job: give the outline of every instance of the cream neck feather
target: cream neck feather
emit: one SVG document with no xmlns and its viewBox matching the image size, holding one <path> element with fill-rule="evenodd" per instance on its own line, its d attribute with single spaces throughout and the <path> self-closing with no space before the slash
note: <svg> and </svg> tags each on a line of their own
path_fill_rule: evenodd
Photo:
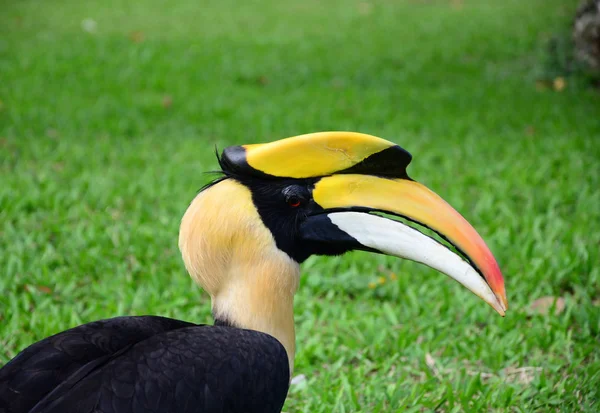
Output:
<svg viewBox="0 0 600 413">
<path fill-rule="evenodd" d="M 293 301 L 299 280 L 299 265 L 286 254 L 277 248 L 273 236 L 263 223 L 253 204 L 250 191 L 240 183 L 227 179 L 202 192 L 192 201 L 181 222 L 179 244 L 186 267 L 192 278 L 211 295 L 213 315 L 218 319 L 227 321 L 236 327 L 256 330 L 272 335 L 285 347 L 292 373 L 295 353 L 295 334 L 293 308 Z"/>
</svg>

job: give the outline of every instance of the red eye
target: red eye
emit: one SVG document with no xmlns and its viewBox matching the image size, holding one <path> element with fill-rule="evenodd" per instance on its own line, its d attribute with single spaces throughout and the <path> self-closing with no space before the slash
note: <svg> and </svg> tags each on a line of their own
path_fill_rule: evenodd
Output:
<svg viewBox="0 0 600 413">
<path fill-rule="evenodd" d="M 294 196 L 291 196 L 287 201 L 289 206 L 294 207 L 298 207 L 301 205 L 301 201 L 298 197 Z"/>
</svg>

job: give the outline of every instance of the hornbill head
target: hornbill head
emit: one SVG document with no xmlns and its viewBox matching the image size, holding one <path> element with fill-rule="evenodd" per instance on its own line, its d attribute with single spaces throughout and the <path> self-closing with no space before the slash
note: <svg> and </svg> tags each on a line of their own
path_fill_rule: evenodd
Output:
<svg viewBox="0 0 600 413">
<path fill-rule="evenodd" d="M 324 132 L 298 136 L 269 143 L 227 147 L 218 159 L 224 176 L 199 194 L 189 207 L 182 221 L 180 236 L 180 245 L 188 271 L 212 297 L 215 318 L 228 319 L 234 324 L 268 332 L 279 339 L 294 332 L 282 333 L 278 321 L 268 320 L 261 324 L 260 320 L 276 317 L 283 313 L 281 301 L 290 309 L 297 284 L 298 265 L 311 255 L 338 255 L 355 249 L 396 256 L 422 263 L 453 278 L 482 299 L 502 316 L 508 307 L 502 274 L 494 257 L 479 234 L 462 216 L 439 196 L 407 175 L 406 169 L 412 158 L 408 152 L 392 142 L 365 134 L 346 132 Z M 401 217 L 434 231 L 456 248 L 457 252 L 406 224 L 389 217 Z"/>
</svg>

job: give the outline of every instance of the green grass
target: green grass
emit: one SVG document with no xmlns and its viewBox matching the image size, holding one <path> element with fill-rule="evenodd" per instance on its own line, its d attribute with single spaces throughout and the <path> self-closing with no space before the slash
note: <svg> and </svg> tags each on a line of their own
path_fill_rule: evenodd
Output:
<svg viewBox="0 0 600 413">
<path fill-rule="evenodd" d="M 163 0 L 86 2 L 71 0 L 1 0 L 0 25 L 0 364 L 31 343 L 76 324 L 118 315 L 157 314 L 198 322 L 210 321 L 209 298 L 187 278 L 177 250 L 178 223 L 186 207 L 216 165 L 213 146 L 260 142 L 321 130 L 356 130 L 396 141 L 415 156 L 408 173 L 446 198 L 478 229 L 498 259 L 506 278 L 510 309 L 504 319 L 456 283 L 428 268 L 393 258 L 355 253 L 339 258 L 312 257 L 305 265 L 296 304 L 297 342 L 296 373 L 306 375 L 307 381 L 291 388 L 285 412 L 478 411 L 598 411 L 600 384 L 600 95 L 569 78 L 563 92 L 535 88 L 545 42 L 569 23 L 577 2 L 555 0 L 455 1 L 274 1 L 236 2 L 229 0 L 167 2 Z M 542 296 L 564 297 L 566 309 L 558 315 L 531 313 L 530 304 Z M 98 23 L 93 34 L 81 29 L 86 17 Z M 368 288 L 383 275 L 388 282 Z"/>
</svg>

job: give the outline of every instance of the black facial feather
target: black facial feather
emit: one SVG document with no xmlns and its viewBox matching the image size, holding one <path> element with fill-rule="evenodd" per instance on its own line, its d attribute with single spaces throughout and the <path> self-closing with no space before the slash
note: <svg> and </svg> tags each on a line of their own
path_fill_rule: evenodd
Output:
<svg viewBox="0 0 600 413">
<path fill-rule="evenodd" d="M 294 180 L 284 179 L 273 181 L 265 181 L 254 178 L 242 179 L 241 183 L 248 187 L 251 191 L 254 204 L 264 224 L 273 234 L 277 247 L 296 259 L 300 259 L 294 252 L 298 244 L 299 228 L 300 223 L 304 221 L 308 215 L 315 212 L 318 207 L 312 199 L 312 189 L 315 181 L 303 180 Z M 293 196 L 301 202 L 298 206 L 290 206 L 290 200 Z"/>
<path fill-rule="evenodd" d="M 232 179 L 247 187 L 251 192 L 253 202 L 264 224 L 272 234 L 277 247 L 296 261 L 300 263 L 312 255 L 340 255 L 352 249 L 364 249 L 357 241 L 334 225 L 324 212 L 323 208 L 314 202 L 312 194 L 315 184 L 322 178 L 309 178 L 303 179 L 281 178 L 268 175 L 263 176 L 257 175 L 255 170 L 248 174 L 246 169 L 239 167 L 241 161 L 232 162 L 228 157 L 222 156 L 216 151 L 217 160 L 222 170 L 211 172 L 221 175 L 201 188 L 201 192 L 226 179 Z M 314 225 L 305 225 L 309 220 Z"/>
<path fill-rule="evenodd" d="M 215 146 L 215 155 L 221 170 L 209 171 L 205 172 L 206 174 L 219 175 L 215 179 L 209 182 L 201 187 L 198 192 L 201 192 L 210 188 L 211 187 L 224 180 L 230 178 L 240 181 L 242 177 L 242 175 L 232 163 L 219 154 L 218 146 Z"/>
</svg>

